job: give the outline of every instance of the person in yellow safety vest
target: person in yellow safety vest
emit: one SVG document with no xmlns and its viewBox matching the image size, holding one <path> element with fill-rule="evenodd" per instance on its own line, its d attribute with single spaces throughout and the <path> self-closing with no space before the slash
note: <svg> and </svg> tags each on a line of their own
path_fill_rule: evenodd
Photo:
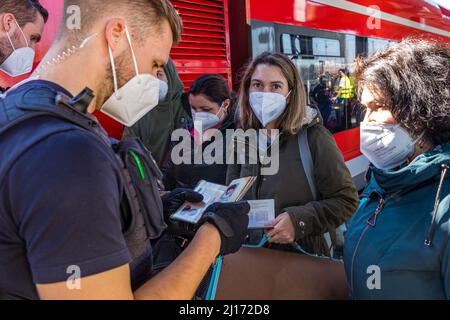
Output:
<svg viewBox="0 0 450 320">
<path fill-rule="evenodd" d="M 351 127 L 352 121 L 352 101 L 355 96 L 355 84 L 353 80 L 345 69 L 339 69 L 340 80 L 339 85 L 335 97 L 333 98 L 333 102 L 337 102 L 340 105 L 344 106 L 343 115 L 342 129 L 347 129 Z"/>
<path fill-rule="evenodd" d="M 340 69 L 339 71 L 340 77 L 340 81 L 338 90 L 336 96 L 336 98 L 341 99 L 350 99 L 355 97 L 355 87 L 354 80 L 348 75 L 344 69 Z"/>
</svg>

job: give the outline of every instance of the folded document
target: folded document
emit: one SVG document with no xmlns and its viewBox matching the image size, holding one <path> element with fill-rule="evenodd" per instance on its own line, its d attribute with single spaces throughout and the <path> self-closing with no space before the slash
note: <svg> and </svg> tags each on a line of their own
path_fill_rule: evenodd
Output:
<svg viewBox="0 0 450 320">
<path fill-rule="evenodd" d="M 193 224 L 197 224 L 203 215 L 207 207 L 214 203 L 220 202 L 225 203 L 236 202 L 241 201 L 256 180 L 256 177 L 248 177 L 232 181 L 228 187 L 212 183 L 205 181 L 201 181 L 195 189 L 195 191 L 203 195 L 204 199 L 202 203 L 194 204 L 187 202 L 181 206 L 179 210 L 174 213 L 171 217 L 172 219 L 187 222 Z M 249 229 L 255 229 L 264 228 L 264 225 L 275 218 L 274 207 L 274 200 L 261 200 L 257 201 L 249 201 L 251 208 L 249 215 L 250 218 Z"/>
</svg>

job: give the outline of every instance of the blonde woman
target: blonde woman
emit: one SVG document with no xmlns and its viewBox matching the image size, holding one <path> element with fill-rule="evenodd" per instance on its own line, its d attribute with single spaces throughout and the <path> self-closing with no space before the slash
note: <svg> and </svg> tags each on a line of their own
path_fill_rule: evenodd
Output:
<svg viewBox="0 0 450 320">
<path fill-rule="evenodd" d="M 276 219 L 268 224 L 265 232 L 270 238 L 270 247 L 290 250 L 295 242 L 309 253 L 330 255 L 330 248 L 323 234 L 329 233 L 334 241 L 336 228 L 351 217 L 358 205 L 358 196 L 350 174 L 346 166 L 342 155 L 329 131 L 323 126 L 321 117 L 317 110 L 307 106 L 304 85 L 297 69 L 288 57 L 275 53 L 262 53 L 248 67 L 241 84 L 239 103 L 240 126 L 243 130 L 254 129 L 267 129 L 270 137 L 273 129 L 278 129 L 280 133 L 278 141 L 279 155 L 279 171 L 275 174 L 265 176 L 261 174 L 262 163 L 255 164 L 233 165 L 229 166 L 227 177 L 228 182 L 240 177 L 257 176 L 257 181 L 247 195 L 247 199 L 275 199 Z M 312 159 L 313 177 L 317 195 L 311 189 L 300 155 L 300 146 L 298 136 L 307 131 L 307 141 Z M 268 149 L 274 148 L 271 144 Z"/>
</svg>

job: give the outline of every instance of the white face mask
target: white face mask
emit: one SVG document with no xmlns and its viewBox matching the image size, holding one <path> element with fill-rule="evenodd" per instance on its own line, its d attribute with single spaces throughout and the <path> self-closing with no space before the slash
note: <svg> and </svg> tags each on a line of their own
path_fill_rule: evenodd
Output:
<svg viewBox="0 0 450 320">
<path fill-rule="evenodd" d="M 139 74 L 137 62 L 133 48 L 130 35 L 127 27 L 125 31 L 130 47 L 136 75 L 123 86 L 118 88 L 117 74 L 114 59 L 110 46 L 109 51 L 113 75 L 115 92 L 104 104 L 100 111 L 105 114 L 126 126 L 130 128 L 155 107 L 157 106 L 159 101 L 160 83 L 159 79 L 149 74 Z"/>
<path fill-rule="evenodd" d="M 218 116 L 223 109 L 223 104 L 217 114 L 213 114 L 209 112 L 198 112 L 192 111 L 193 119 L 196 126 L 197 133 L 198 132 L 199 132 L 203 133 L 209 129 L 210 129 L 217 126 L 220 122 L 220 120 L 219 116 Z M 201 126 L 201 131 L 200 128 L 200 124 Z"/>
<path fill-rule="evenodd" d="M 370 125 L 366 123 L 361 123 L 361 151 L 375 167 L 384 170 L 392 169 L 404 164 L 408 157 L 412 156 L 414 152 L 416 142 L 420 140 L 423 135 L 421 135 L 415 142 L 404 128 L 399 125 L 392 125 L 382 124 Z"/>
<path fill-rule="evenodd" d="M 21 32 L 24 39 L 26 43 L 26 47 L 16 49 L 14 45 L 8 31 L 7 36 L 13 50 L 10 56 L 0 65 L 0 69 L 7 74 L 12 77 L 16 77 L 24 74 L 31 73 L 35 56 L 35 52 L 33 48 L 29 47 L 28 41 L 22 29 L 15 19 L 15 22 Z"/>
<path fill-rule="evenodd" d="M 165 101 L 167 97 L 169 88 L 168 85 L 168 83 L 162 80 L 158 80 L 160 81 L 159 92 L 159 103 L 161 103 Z"/>
<path fill-rule="evenodd" d="M 269 92 L 251 92 L 249 100 L 250 104 L 256 116 L 263 126 L 265 127 L 272 122 L 276 120 L 283 114 L 286 109 L 287 105 L 287 97 L 291 94 L 289 93 L 286 97 L 281 94 Z"/>
</svg>

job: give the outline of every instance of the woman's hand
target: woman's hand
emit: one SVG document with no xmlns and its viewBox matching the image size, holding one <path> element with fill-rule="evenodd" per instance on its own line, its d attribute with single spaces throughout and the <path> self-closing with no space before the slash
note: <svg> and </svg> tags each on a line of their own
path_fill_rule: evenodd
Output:
<svg viewBox="0 0 450 320">
<path fill-rule="evenodd" d="M 267 228 L 274 228 L 266 233 L 270 238 L 270 243 L 283 244 L 290 244 L 295 242 L 295 232 L 294 225 L 288 213 L 286 212 L 280 215 L 274 220 L 266 225 Z"/>
</svg>

